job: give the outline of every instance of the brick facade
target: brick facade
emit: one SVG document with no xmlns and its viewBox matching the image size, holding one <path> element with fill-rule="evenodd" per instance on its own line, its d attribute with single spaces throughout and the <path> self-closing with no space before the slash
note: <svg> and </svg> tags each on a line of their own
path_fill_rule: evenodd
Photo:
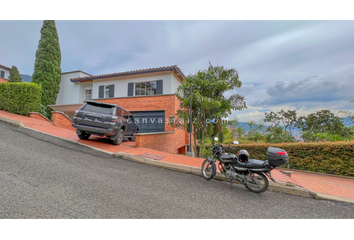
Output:
<svg viewBox="0 0 354 240">
<path fill-rule="evenodd" d="M 54 125 L 60 127 L 65 128 L 67 129 L 76 131 L 77 130 L 73 127 L 72 126 L 72 120 L 65 115 L 64 113 L 55 111 L 53 114 L 52 121 Z"/>
<path fill-rule="evenodd" d="M 176 95 L 153 95 L 155 96 L 132 97 L 100 99 L 95 99 L 95 101 L 116 104 L 130 111 L 157 111 L 161 110 L 165 111 L 165 118 L 167 119 L 171 116 L 174 116 L 179 108 L 179 102 Z M 181 129 L 176 129 L 169 125 L 167 120 L 165 122 L 165 133 L 147 134 L 136 135 L 135 147 L 143 147 L 171 153 L 177 153 L 177 149 L 189 144 L 189 133 Z M 76 131 L 76 129 L 72 127 L 72 120 L 69 118 L 63 112 L 53 111 L 52 123 L 56 126 Z M 49 121 L 38 113 L 31 113 L 29 117 Z"/>
<path fill-rule="evenodd" d="M 130 111 L 156 111 L 161 110 L 165 111 L 165 132 L 174 132 L 172 133 L 144 134 L 136 136 L 136 147 L 144 147 L 171 153 L 177 153 L 177 148 L 184 146 L 189 144 L 189 134 L 185 131 L 181 129 L 176 129 L 167 123 L 170 116 L 174 116 L 179 108 L 180 103 L 176 96 L 177 95 L 159 95 L 136 97 L 115 98 L 103 99 L 95 99 L 95 101 L 103 102 L 107 103 L 116 104 Z"/>
<path fill-rule="evenodd" d="M 124 108 L 129 111 L 154 111 L 165 110 L 165 118 L 169 118 L 169 116 L 175 116 L 176 111 L 176 101 L 178 101 L 176 95 L 154 95 L 152 96 L 133 97 L 119 98 L 99 99 L 95 99 L 95 101 L 108 103 L 112 104 L 116 104 L 119 106 Z M 165 132 L 174 131 L 174 128 L 165 121 Z"/>
<path fill-rule="evenodd" d="M 36 119 L 45 121 L 49 122 L 53 123 L 52 122 L 41 114 L 36 112 L 31 112 L 30 115 L 31 118 L 35 118 Z"/>
</svg>

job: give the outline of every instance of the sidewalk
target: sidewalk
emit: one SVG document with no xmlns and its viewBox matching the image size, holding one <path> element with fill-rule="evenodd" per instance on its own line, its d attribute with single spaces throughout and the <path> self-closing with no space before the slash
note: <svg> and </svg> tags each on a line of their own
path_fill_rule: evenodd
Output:
<svg viewBox="0 0 354 240">
<path fill-rule="evenodd" d="M 135 148 L 135 142 L 125 141 L 120 145 L 112 145 L 108 139 L 101 138 L 92 136 L 89 140 L 80 140 L 74 131 L 58 127 L 49 122 L 23 116 L 2 111 L 0 111 L 0 120 L 5 121 L 10 120 L 14 120 L 22 123 L 25 127 L 59 137 L 75 142 L 113 153 L 125 153 L 156 160 L 161 162 L 170 163 L 186 166 L 200 168 L 204 159 L 162 152 L 160 151 L 144 148 Z M 272 171 L 272 175 L 277 181 L 285 183 L 291 183 L 312 191 L 319 193 L 341 197 L 354 199 L 354 179 L 344 178 L 326 175 L 320 175 L 315 173 L 301 172 L 294 171 L 290 178 L 276 169 Z"/>
</svg>

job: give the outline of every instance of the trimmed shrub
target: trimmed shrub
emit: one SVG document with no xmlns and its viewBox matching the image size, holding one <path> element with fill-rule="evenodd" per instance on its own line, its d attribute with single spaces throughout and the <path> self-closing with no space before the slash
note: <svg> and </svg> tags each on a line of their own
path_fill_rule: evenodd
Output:
<svg viewBox="0 0 354 240">
<path fill-rule="evenodd" d="M 0 110 L 23 115 L 29 115 L 30 112 L 40 112 L 42 90 L 40 86 L 36 84 L 32 83 L 13 83 L 9 82 L 7 83 L 0 83 Z"/>
<path fill-rule="evenodd" d="M 232 145 L 236 150 L 231 153 L 237 154 L 238 151 L 245 148 L 250 154 L 251 159 L 267 160 L 267 147 L 277 147 L 286 150 L 289 155 L 289 165 L 291 169 L 295 169 L 309 171 L 341 175 L 346 176 L 354 176 L 354 141 L 349 142 L 337 142 L 315 143 L 291 143 L 271 144 L 267 143 L 255 144 L 246 144 Z"/>
</svg>

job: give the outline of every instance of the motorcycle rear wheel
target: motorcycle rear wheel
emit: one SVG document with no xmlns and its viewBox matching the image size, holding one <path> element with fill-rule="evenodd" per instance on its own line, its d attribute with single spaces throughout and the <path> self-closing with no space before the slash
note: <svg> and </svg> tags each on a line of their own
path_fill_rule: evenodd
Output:
<svg viewBox="0 0 354 240">
<path fill-rule="evenodd" d="M 202 169 L 201 167 L 202 175 L 206 180 L 209 180 L 213 178 L 216 174 L 216 167 L 215 162 L 209 162 L 206 158 L 202 164 Z"/>
<path fill-rule="evenodd" d="M 246 175 L 246 179 L 249 180 L 245 183 L 245 187 L 250 191 L 256 193 L 261 193 L 265 192 L 268 188 L 269 186 L 269 182 L 267 178 L 264 174 L 260 172 L 261 173 L 250 173 Z M 253 178 L 251 177 L 252 175 L 253 177 Z"/>
</svg>

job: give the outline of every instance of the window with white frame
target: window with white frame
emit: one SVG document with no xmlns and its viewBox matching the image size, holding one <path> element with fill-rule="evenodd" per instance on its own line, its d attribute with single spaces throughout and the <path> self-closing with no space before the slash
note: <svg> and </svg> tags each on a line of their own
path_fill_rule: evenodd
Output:
<svg viewBox="0 0 354 240">
<path fill-rule="evenodd" d="M 92 89 L 86 89 L 85 92 L 85 100 L 92 100 Z"/>
<path fill-rule="evenodd" d="M 114 84 L 110 84 L 112 85 L 100 85 L 98 89 L 99 90 L 98 92 L 99 98 L 113 98 L 114 96 Z"/>
<path fill-rule="evenodd" d="M 135 96 L 156 95 L 156 81 L 150 81 L 152 82 L 147 82 L 135 83 Z"/>
<path fill-rule="evenodd" d="M 104 85 L 104 98 L 109 98 L 109 85 Z"/>
</svg>

